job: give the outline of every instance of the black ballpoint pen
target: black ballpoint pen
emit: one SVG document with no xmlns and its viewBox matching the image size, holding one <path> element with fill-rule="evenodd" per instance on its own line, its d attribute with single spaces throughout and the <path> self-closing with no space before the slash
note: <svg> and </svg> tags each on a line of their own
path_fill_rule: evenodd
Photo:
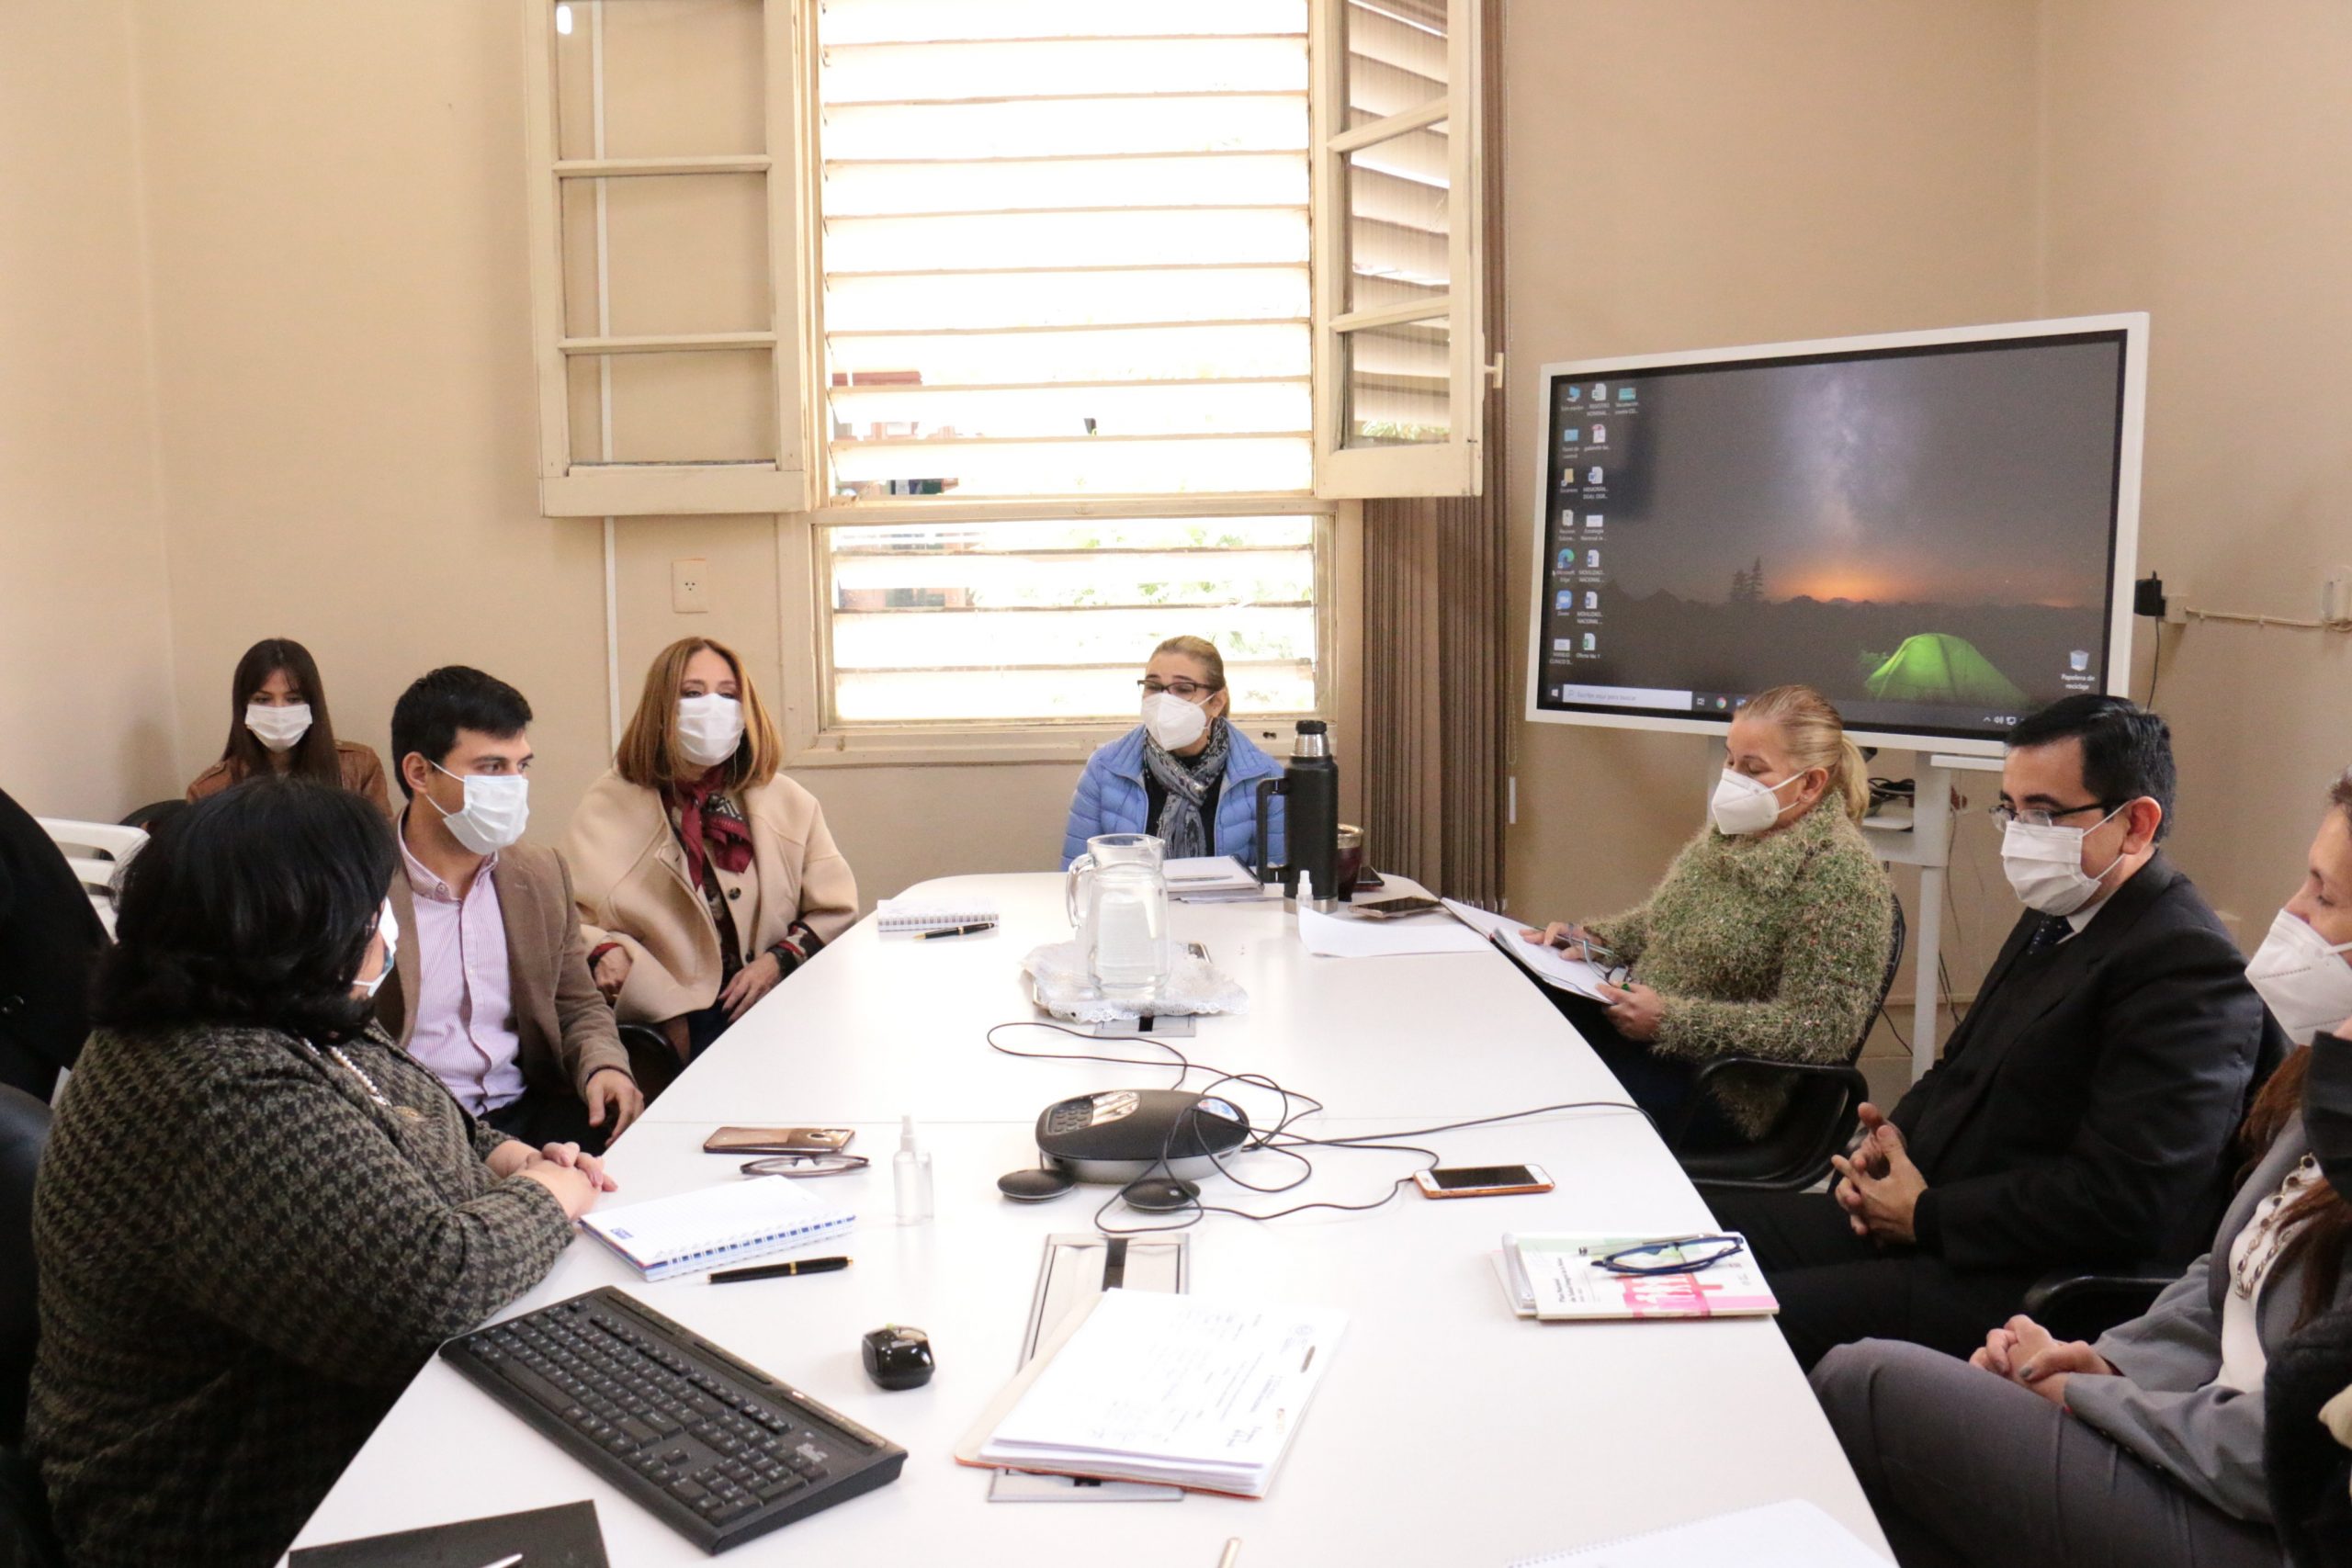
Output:
<svg viewBox="0 0 2352 1568">
<path fill-rule="evenodd" d="M 852 1260 L 846 1257 L 830 1257 L 712 1272 L 708 1281 L 714 1284 L 753 1280 L 834 1271 L 847 1268 Z"/>
<path fill-rule="evenodd" d="M 930 940 L 984 932 L 994 929 L 996 922 L 990 921 L 956 926 L 917 933 L 916 940 Z"/>
</svg>

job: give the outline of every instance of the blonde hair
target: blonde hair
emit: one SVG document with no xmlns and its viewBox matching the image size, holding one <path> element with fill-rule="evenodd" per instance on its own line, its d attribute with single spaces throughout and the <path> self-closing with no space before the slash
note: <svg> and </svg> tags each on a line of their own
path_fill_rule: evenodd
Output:
<svg viewBox="0 0 2352 1568">
<path fill-rule="evenodd" d="M 673 761 L 680 757 L 676 736 L 678 692 L 687 665 L 696 653 L 707 650 L 725 660 L 735 676 L 744 725 L 743 738 L 723 768 L 721 787 L 730 792 L 765 784 L 776 775 L 781 759 L 780 737 L 740 657 L 729 647 L 708 638 L 690 637 L 675 641 L 658 654 L 650 668 L 637 709 L 624 732 L 615 761 L 616 771 L 629 784 L 660 791 L 681 775 Z"/>
<path fill-rule="evenodd" d="M 1804 684 L 1782 684 L 1756 694 L 1741 708 L 1745 716 L 1771 722 L 1779 728 L 1791 760 L 1802 772 L 1819 767 L 1828 773 L 1826 793 L 1839 795 L 1846 813 L 1858 824 L 1864 818 L 1869 804 L 1869 786 L 1866 765 L 1858 748 L 1846 737 L 1838 711 L 1818 690 Z"/>
<path fill-rule="evenodd" d="M 1214 643 L 1199 637 L 1182 635 L 1166 639 L 1153 650 L 1152 658 L 1171 653 L 1189 657 L 1201 662 L 1206 668 L 1210 688 L 1220 691 L 1226 689 L 1226 676 L 1221 654 Z"/>
</svg>

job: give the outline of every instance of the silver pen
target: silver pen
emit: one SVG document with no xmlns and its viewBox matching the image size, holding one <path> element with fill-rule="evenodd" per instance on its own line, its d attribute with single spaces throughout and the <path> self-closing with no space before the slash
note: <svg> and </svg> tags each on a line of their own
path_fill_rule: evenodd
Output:
<svg viewBox="0 0 2352 1568">
<path fill-rule="evenodd" d="M 1241 1543 L 1240 1538 L 1228 1538 L 1224 1547 L 1217 1563 L 1217 1568 L 1234 1568 L 1238 1562 Z"/>
</svg>

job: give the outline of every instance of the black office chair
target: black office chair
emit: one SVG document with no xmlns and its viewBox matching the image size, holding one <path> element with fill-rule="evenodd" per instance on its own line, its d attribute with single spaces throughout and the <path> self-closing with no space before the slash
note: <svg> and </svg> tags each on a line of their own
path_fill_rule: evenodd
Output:
<svg viewBox="0 0 2352 1568">
<path fill-rule="evenodd" d="M 1854 1066 L 1894 983 L 1906 942 L 1906 923 L 1900 901 L 1890 893 L 1893 919 L 1890 948 L 1876 1007 L 1843 1064 L 1804 1064 L 1736 1055 L 1710 1060 L 1699 1071 L 1688 1108 L 1666 1133 L 1668 1145 L 1700 1190 L 1804 1190 L 1829 1174 L 1832 1156 L 1847 1148 L 1857 1124 L 1859 1109 L 1871 1096 L 1865 1076 Z M 1690 1133 L 1714 1075 L 1736 1068 L 1747 1074 L 1784 1077 L 1793 1084 L 1790 1103 L 1770 1134 L 1754 1143 L 1724 1146 L 1687 1147 Z"/>
<path fill-rule="evenodd" d="M 51 1121 L 51 1108 L 43 1101 L 11 1086 L 0 1085 L 0 1445 L 20 1441 L 38 1325 L 31 1227 L 32 1199 L 35 1175 Z"/>
<path fill-rule="evenodd" d="M 629 1070 L 648 1106 L 684 1070 L 667 1037 L 659 1030 L 647 1024 L 630 1023 L 617 1026 L 621 1042 L 628 1054 Z"/>
<path fill-rule="evenodd" d="M 35 1174 L 50 1125 L 51 1111 L 45 1102 L 12 1087 L 0 1085 L 0 1568 L 62 1568 L 62 1556 L 51 1534 L 38 1474 L 15 1446 L 20 1442 L 38 1325 L 31 1235 L 31 1207 Z"/>
<path fill-rule="evenodd" d="M 140 828 L 153 835 L 163 822 L 187 807 L 188 803 L 183 799 L 175 798 L 150 803 L 136 809 L 121 819 L 121 826 Z"/>
<path fill-rule="evenodd" d="M 2184 1272 L 2186 1259 L 2177 1264 L 2149 1259 L 2122 1266 L 2103 1265 L 2056 1269 L 2043 1275 L 2026 1292 L 2018 1309 L 2063 1340 L 2093 1340 L 2111 1327 L 2145 1313 L 2160 1293 Z M 2243 1152 L 2233 1137 L 2222 1152 L 2222 1162 L 2203 1203 L 2203 1218 L 2188 1233 L 2201 1238 L 2210 1236 L 2223 1220 L 2242 1172 Z M 2256 1069 L 2240 1107 L 2241 1125 L 2270 1076 L 2295 1047 L 2274 1025 L 2267 1031 Z"/>
</svg>

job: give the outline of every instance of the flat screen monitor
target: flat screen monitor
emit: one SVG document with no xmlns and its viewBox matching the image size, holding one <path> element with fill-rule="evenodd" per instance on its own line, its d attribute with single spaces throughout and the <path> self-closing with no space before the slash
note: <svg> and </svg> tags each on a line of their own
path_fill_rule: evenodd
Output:
<svg viewBox="0 0 2352 1568">
<path fill-rule="evenodd" d="M 2023 715 L 2072 693 L 2127 690 L 2147 317 L 2132 314 L 1555 365 L 1544 368 L 1545 454 L 1537 514 L 1528 710 L 1531 720 L 1720 733 L 1747 694 L 1798 681 L 1827 694 L 1862 743 L 1989 756 Z"/>
</svg>

